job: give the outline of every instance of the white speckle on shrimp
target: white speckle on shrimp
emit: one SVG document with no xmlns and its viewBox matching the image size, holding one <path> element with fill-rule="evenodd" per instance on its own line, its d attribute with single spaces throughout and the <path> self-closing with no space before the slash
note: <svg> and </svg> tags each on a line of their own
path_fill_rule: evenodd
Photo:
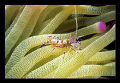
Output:
<svg viewBox="0 0 120 83">
<path fill-rule="evenodd" d="M 53 39 L 51 40 L 52 44 L 57 44 L 57 40 L 55 39 Z"/>
<path fill-rule="evenodd" d="M 67 39 L 63 40 L 63 44 L 67 44 L 67 40 L 65 40 Z"/>
</svg>

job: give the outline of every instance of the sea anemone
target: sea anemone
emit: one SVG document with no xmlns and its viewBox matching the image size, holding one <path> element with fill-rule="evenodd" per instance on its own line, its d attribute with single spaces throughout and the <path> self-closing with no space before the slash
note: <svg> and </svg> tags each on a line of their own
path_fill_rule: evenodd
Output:
<svg viewBox="0 0 120 83">
<path fill-rule="evenodd" d="M 115 48 L 110 46 L 112 45 L 115 46 L 114 41 L 115 43 L 115 5 L 104 5 L 100 6 L 88 5 L 75 5 L 77 6 L 71 5 L 8 5 L 6 6 L 5 7 L 5 78 L 111 78 L 111 77 L 115 78 Z M 77 34 L 77 40 L 81 42 L 82 50 L 79 50 L 75 48 L 71 49 L 71 48 L 67 46 L 66 51 L 64 54 L 65 48 L 56 47 L 56 49 L 54 44 L 46 44 L 43 46 L 41 45 L 45 42 L 51 41 L 52 39 L 56 39 L 58 38 L 47 37 L 50 36 L 57 36 L 62 40 L 66 39 L 70 39 L 70 35 L 74 36 L 76 32 L 76 21 L 75 16 L 77 16 L 78 27 Z M 78 44 L 76 46 L 80 47 Z M 75 6 L 76 8 L 76 13 L 75 10 Z"/>
</svg>

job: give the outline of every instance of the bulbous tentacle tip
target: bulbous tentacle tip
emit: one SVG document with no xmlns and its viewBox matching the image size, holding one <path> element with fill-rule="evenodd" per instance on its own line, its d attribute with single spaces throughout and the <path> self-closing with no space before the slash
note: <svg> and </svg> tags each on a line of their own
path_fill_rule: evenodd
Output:
<svg viewBox="0 0 120 83">
<path fill-rule="evenodd" d="M 99 32 L 101 33 L 106 31 L 106 27 L 107 28 L 105 23 L 101 21 L 100 23 L 99 21 L 99 25 L 98 29 L 99 27 Z"/>
</svg>

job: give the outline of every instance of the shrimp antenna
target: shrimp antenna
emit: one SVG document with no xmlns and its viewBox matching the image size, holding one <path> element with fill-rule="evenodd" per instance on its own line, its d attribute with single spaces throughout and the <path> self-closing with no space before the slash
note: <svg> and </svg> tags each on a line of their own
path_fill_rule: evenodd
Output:
<svg viewBox="0 0 120 83">
<path fill-rule="evenodd" d="M 76 5 L 74 5 L 75 10 L 75 14 L 76 26 L 76 36 L 77 36 L 78 24 L 77 20 L 77 16 Z"/>
</svg>

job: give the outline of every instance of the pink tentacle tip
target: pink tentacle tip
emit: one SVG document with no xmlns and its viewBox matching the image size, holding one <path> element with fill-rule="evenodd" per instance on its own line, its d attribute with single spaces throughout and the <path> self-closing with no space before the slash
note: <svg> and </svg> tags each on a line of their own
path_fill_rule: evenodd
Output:
<svg viewBox="0 0 120 83">
<path fill-rule="evenodd" d="M 99 32 L 101 33 L 106 31 L 106 27 L 107 28 L 105 23 L 101 21 L 100 23 L 99 21 Z"/>
</svg>

